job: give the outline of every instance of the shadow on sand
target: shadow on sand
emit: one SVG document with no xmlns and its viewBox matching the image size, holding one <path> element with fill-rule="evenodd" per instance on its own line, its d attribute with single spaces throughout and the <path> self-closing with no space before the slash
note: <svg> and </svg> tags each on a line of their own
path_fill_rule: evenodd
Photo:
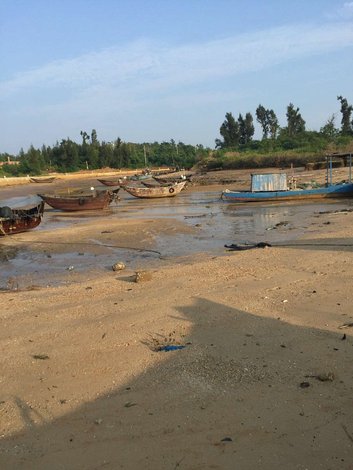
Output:
<svg viewBox="0 0 353 470">
<path fill-rule="evenodd" d="M 172 469 L 320 469 L 352 469 L 353 425 L 351 400 L 353 383 L 351 338 L 341 342 L 342 334 L 295 326 L 277 319 L 265 318 L 199 297 L 191 306 L 176 308 L 176 321 L 192 321 L 193 327 L 185 342 L 189 344 L 181 351 L 152 353 L 140 342 L 146 353 L 162 355 L 160 363 L 113 392 L 81 406 L 75 411 L 48 422 L 18 397 L 13 398 L 23 418 L 23 431 L 2 440 L 0 462 L 2 469 Z M 334 373 L 334 381 L 322 382 L 310 376 L 329 371 Z M 309 382 L 307 389 L 300 386 L 301 382 Z"/>
<path fill-rule="evenodd" d="M 274 247 L 289 247 L 293 249 L 301 249 L 320 250 L 341 251 L 353 251 L 353 238 L 319 238 L 317 239 L 306 239 L 290 242 L 279 242 L 272 245 Z"/>
</svg>

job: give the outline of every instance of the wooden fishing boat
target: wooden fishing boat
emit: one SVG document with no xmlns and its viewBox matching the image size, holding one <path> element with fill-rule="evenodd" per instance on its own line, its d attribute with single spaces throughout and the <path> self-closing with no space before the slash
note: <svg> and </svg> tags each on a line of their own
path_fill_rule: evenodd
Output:
<svg viewBox="0 0 353 470">
<path fill-rule="evenodd" d="M 140 181 L 147 180 L 153 177 L 151 173 L 143 173 L 141 174 L 136 174 L 130 177 L 129 179 L 133 181 Z"/>
<path fill-rule="evenodd" d="M 31 182 L 38 183 L 49 183 L 53 182 L 56 178 L 55 176 L 50 176 L 52 177 L 30 177 Z"/>
<path fill-rule="evenodd" d="M 124 186 L 123 189 L 133 196 L 140 198 L 154 198 L 173 197 L 180 193 L 184 187 L 186 183 L 184 180 L 183 182 L 174 184 L 171 186 L 143 187 L 137 186 Z"/>
<path fill-rule="evenodd" d="M 151 174 L 137 174 L 130 177 L 119 178 L 111 179 L 97 179 L 100 183 L 106 186 L 118 187 L 126 185 L 126 184 L 142 182 L 152 180 L 153 178 Z"/>
<path fill-rule="evenodd" d="M 287 185 L 287 175 L 282 173 L 274 174 L 257 174 L 251 175 L 251 191 L 224 190 L 221 195 L 222 199 L 232 202 L 258 202 L 281 201 L 304 200 L 311 200 L 327 198 L 353 197 L 353 185 L 351 175 L 351 171 L 352 161 L 351 154 L 334 154 L 327 156 L 327 165 L 326 184 L 322 186 L 301 189 L 297 187 L 297 182 L 292 180 L 292 185 Z M 347 182 L 333 183 L 332 178 L 332 168 L 333 158 L 343 157 L 349 164 L 349 177 Z"/>
<path fill-rule="evenodd" d="M 158 187 L 165 186 L 165 185 L 152 178 L 151 179 L 143 181 L 141 181 L 141 184 L 146 187 L 154 188 Z M 169 185 L 170 186 L 173 184 Z"/>
<path fill-rule="evenodd" d="M 100 183 L 106 186 L 114 187 L 115 186 L 120 186 L 120 185 L 123 181 L 123 179 L 119 178 L 117 179 L 97 179 Z"/>
<path fill-rule="evenodd" d="M 281 191 L 266 191 L 260 192 L 234 191 L 226 189 L 222 193 L 222 199 L 233 202 L 257 202 L 282 201 L 316 199 L 328 198 L 349 197 L 353 197 L 353 183 L 344 183 L 320 188 L 308 189 L 301 189 Z"/>
<path fill-rule="evenodd" d="M 41 222 L 44 210 L 44 201 L 40 201 L 34 205 L 28 206 L 21 208 L 12 208 L 8 206 L 4 206 L 0 207 L 0 236 L 10 235 L 30 230 L 38 226 Z"/>
<path fill-rule="evenodd" d="M 102 191 L 93 191 L 89 194 L 85 193 L 67 194 L 68 195 L 56 194 L 38 194 L 45 202 L 53 208 L 63 211 L 76 211 L 99 210 L 106 209 L 112 201 L 116 198 L 117 192 L 120 188 L 116 191 L 108 191 L 110 190 Z"/>
<path fill-rule="evenodd" d="M 154 178 L 158 181 L 162 183 L 173 183 L 184 181 L 190 181 L 190 180 L 194 173 L 190 171 L 181 170 L 179 171 L 175 171 L 167 173 L 163 175 L 154 175 Z"/>
<path fill-rule="evenodd" d="M 167 184 L 172 185 L 176 183 L 175 181 L 170 181 L 167 183 L 163 183 L 153 176 L 152 176 L 147 179 L 141 180 L 139 183 L 140 187 L 142 185 L 148 187 L 157 187 L 167 185 Z"/>
<path fill-rule="evenodd" d="M 148 187 L 169 187 L 174 186 L 177 182 L 175 181 L 161 182 L 153 178 L 150 178 L 152 179 L 141 181 L 141 183 L 142 185 Z"/>
<path fill-rule="evenodd" d="M 176 172 L 176 169 L 174 168 L 164 168 L 166 169 L 152 170 L 153 177 L 154 176 L 161 176 L 171 174 Z"/>
</svg>

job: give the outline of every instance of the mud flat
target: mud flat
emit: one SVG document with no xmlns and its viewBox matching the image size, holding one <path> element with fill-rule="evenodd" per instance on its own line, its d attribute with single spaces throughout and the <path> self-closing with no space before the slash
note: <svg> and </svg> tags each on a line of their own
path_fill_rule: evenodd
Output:
<svg viewBox="0 0 353 470">
<path fill-rule="evenodd" d="M 286 244 L 275 238 L 272 247 L 230 252 L 225 249 L 205 250 L 174 258 L 173 262 L 148 259 L 142 269 L 149 274 L 136 283 L 136 267 L 128 263 L 123 271 L 112 271 L 111 266 L 121 254 L 113 253 L 103 269 L 68 270 L 66 284 L 30 286 L 22 290 L 10 285 L 0 293 L 2 302 L 1 317 L 0 468 L 33 469 L 96 469 L 100 468 L 191 469 L 220 468 L 350 469 L 353 443 L 352 378 L 353 326 L 351 283 L 353 272 L 353 213 L 348 200 L 345 207 L 333 204 L 302 221 L 302 234 Z M 134 208 L 136 217 L 115 218 L 106 228 L 96 223 L 100 217 L 68 225 L 22 234 L 20 247 L 30 246 L 34 237 L 44 244 L 50 237 L 57 242 L 49 262 L 61 253 L 63 241 L 72 243 L 100 238 L 107 244 L 134 243 L 136 247 L 155 250 L 161 233 L 178 233 L 202 238 L 196 225 L 211 223 L 212 217 L 185 219 L 185 215 L 202 215 L 213 211 L 208 199 L 198 211 L 181 213 L 179 218 L 142 217 L 138 207 Z M 273 236 L 285 227 L 270 223 L 262 235 Z M 238 241 L 233 224 L 227 241 Z M 107 247 L 96 245 L 96 261 Z M 14 248 L 9 237 L 1 247 Z"/>
</svg>

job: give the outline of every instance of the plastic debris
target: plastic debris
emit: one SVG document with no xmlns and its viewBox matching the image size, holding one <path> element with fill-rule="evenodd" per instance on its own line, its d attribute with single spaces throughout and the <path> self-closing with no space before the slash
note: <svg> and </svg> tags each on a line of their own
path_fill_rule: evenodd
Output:
<svg viewBox="0 0 353 470">
<path fill-rule="evenodd" d="M 341 329 L 353 327 L 353 322 L 349 322 L 351 323 L 345 323 L 339 326 L 338 328 Z"/>
<path fill-rule="evenodd" d="M 159 349 L 159 351 L 169 352 L 170 351 L 180 350 L 186 347 L 183 345 L 164 345 L 166 346 L 161 346 Z"/>
</svg>

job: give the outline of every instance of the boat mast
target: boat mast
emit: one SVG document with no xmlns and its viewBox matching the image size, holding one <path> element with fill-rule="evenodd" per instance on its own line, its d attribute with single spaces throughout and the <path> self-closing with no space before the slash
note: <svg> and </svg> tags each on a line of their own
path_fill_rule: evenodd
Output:
<svg viewBox="0 0 353 470">
<path fill-rule="evenodd" d="M 145 168 L 147 168 L 147 160 L 146 151 L 145 144 L 143 145 L 144 155 L 144 160 Z"/>
</svg>

